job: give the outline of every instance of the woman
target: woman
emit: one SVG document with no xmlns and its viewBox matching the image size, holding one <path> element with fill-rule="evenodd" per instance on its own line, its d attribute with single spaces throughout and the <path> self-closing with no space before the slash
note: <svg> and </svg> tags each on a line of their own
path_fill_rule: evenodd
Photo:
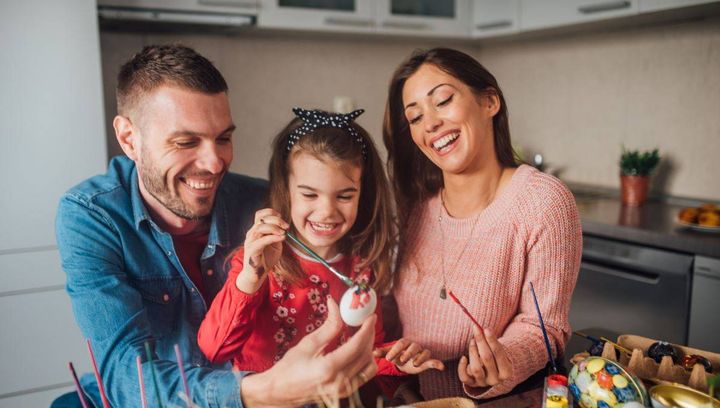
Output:
<svg viewBox="0 0 720 408">
<path fill-rule="evenodd" d="M 582 242 L 579 218 L 572 194 L 559 180 L 517 162 L 512 151 L 505 100 L 495 78 L 473 58 L 456 50 L 438 48 L 414 54 L 397 69 L 391 81 L 384 123 L 384 140 L 388 153 L 388 168 L 392 181 L 401 225 L 397 275 L 394 289 L 404 336 L 427 346 L 437 359 L 453 361 L 444 372 L 433 371 L 420 374 L 420 392 L 428 399 L 465 394 L 474 398 L 487 398 L 503 394 L 545 366 L 548 358 L 530 289 L 533 282 L 555 358 L 561 354 L 569 337 L 568 310 L 579 267 Z M 484 329 L 480 331 L 450 298 L 451 293 L 461 301 Z"/>
</svg>

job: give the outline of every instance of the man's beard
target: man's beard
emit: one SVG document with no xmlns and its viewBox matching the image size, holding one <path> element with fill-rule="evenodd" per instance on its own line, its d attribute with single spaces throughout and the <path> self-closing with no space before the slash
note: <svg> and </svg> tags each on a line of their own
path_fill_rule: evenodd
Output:
<svg viewBox="0 0 720 408">
<path fill-rule="evenodd" d="M 139 172 L 146 191 L 167 209 L 177 216 L 187 220 L 194 221 L 203 219 L 209 216 L 212 210 L 212 204 L 215 197 L 202 197 L 197 199 L 199 204 L 203 205 L 206 209 L 199 212 L 194 212 L 182 199 L 179 195 L 173 195 L 169 189 L 160 170 L 145 160 L 141 160 L 139 164 Z"/>
</svg>

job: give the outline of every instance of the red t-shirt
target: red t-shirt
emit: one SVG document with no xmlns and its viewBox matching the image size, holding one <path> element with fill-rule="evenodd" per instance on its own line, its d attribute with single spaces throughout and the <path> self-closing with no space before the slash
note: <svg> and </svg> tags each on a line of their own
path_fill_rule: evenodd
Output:
<svg viewBox="0 0 720 408">
<path fill-rule="evenodd" d="M 326 297 L 331 296 L 337 303 L 348 287 L 321 264 L 315 261 L 295 255 L 307 277 L 300 285 L 291 285 L 281 281 L 271 272 L 257 293 L 249 295 L 239 290 L 234 283 L 243 266 L 243 251 L 239 250 L 233 257 L 227 281 L 215 298 L 199 330 L 198 344 L 208 359 L 214 362 L 233 361 L 233 366 L 241 370 L 260 372 L 268 369 L 305 336 L 318 328 L 327 318 Z M 354 279 L 365 274 L 370 278 L 371 270 L 359 271 L 356 266 L 359 260 L 355 257 L 344 257 L 331 264 L 338 270 Z M 404 375 L 394 364 L 383 358 L 377 358 L 378 375 Z M 384 335 L 379 300 L 376 308 L 375 347 L 383 345 Z M 352 328 L 347 327 L 340 337 L 341 342 L 350 337 Z M 329 345 L 328 351 L 337 347 L 340 343 Z"/>
<path fill-rule="evenodd" d="M 200 261 L 202 254 L 207 244 L 209 234 L 206 230 L 205 232 L 182 235 L 173 235 L 172 237 L 176 253 L 184 269 L 187 274 L 209 306 L 211 299 L 206 295 Z"/>
</svg>

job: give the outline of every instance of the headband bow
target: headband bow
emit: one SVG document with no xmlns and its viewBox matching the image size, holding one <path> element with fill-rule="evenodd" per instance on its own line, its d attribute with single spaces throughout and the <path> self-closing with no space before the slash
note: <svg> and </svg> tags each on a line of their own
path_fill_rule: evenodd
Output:
<svg viewBox="0 0 720 408">
<path fill-rule="evenodd" d="M 352 136 L 353 140 L 361 146 L 363 158 L 367 158 L 367 147 L 364 139 L 351 124 L 357 117 L 364 113 L 364 109 L 359 109 L 347 114 L 332 114 L 319 110 L 307 110 L 297 107 L 292 109 L 296 116 L 302 120 L 302 125 L 289 134 L 287 145 L 287 151 L 289 152 L 297 141 L 303 136 L 319 128 L 336 128 L 344 130 Z"/>
</svg>

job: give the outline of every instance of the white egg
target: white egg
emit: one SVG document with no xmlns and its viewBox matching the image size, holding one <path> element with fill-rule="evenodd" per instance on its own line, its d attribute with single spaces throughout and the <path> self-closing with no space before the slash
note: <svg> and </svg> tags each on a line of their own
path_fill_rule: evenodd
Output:
<svg viewBox="0 0 720 408">
<path fill-rule="evenodd" d="M 375 291 L 369 287 L 367 291 L 359 289 L 359 286 L 355 285 L 347 290 L 342 297 L 340 301 L 339 307 L 342 320 L 348 325 L 355 327 L 360 326 L 365 320 L 369 316 L 374 313 L 377 303 L 377 296 Z"/>
</svg>

